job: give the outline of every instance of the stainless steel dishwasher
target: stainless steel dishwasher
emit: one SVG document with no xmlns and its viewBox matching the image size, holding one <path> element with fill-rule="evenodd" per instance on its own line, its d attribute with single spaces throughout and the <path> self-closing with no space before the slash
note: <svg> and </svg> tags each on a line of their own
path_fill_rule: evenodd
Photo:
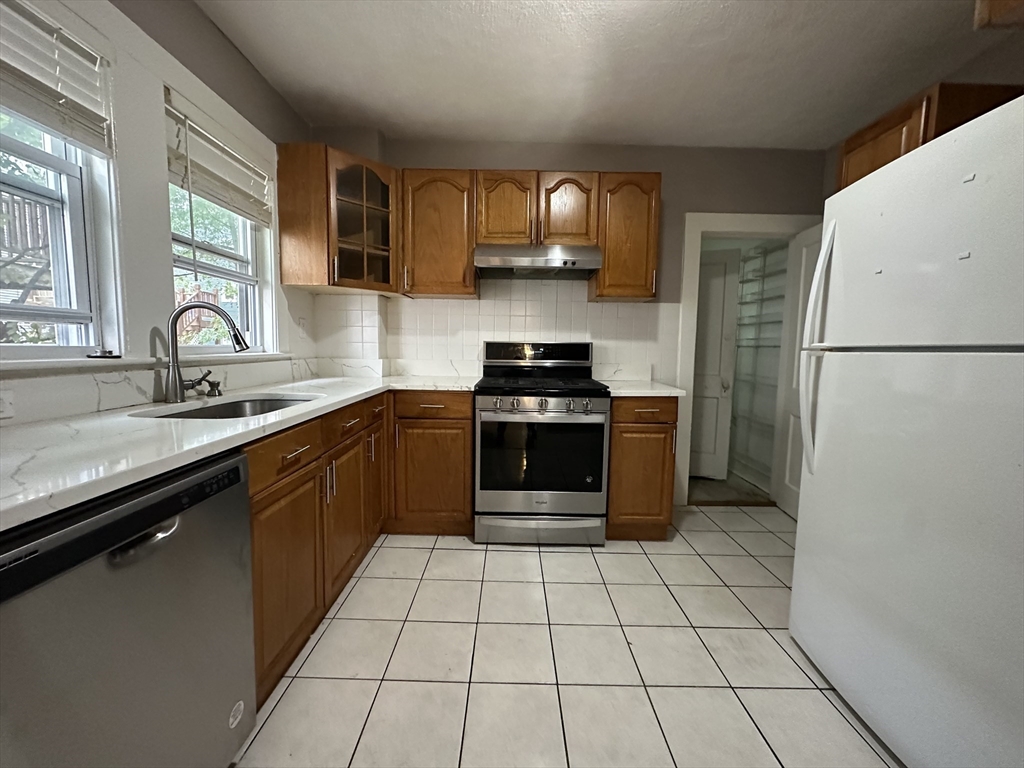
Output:
<svg viewBox="0 0 1024 768">
<path fill-rule="evenodd" d="M 249 508 L 246 457 L 235 455 L 203 463 L 0 535 L 0 766 L 228 766 L 256 721 Z"/>
</svg>

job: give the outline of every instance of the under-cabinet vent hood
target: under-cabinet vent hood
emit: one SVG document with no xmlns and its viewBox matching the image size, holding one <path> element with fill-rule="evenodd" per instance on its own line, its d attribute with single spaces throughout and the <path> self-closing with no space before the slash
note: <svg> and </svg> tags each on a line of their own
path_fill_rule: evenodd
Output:
<svg viewBox="0 0 1024 768">
<path fill-rule="evenodd" d="M 602 252 L 597 246 L 576 246 L 554 245 L 545 246 L 527 245 L 499 245 L 487 244 L 476 246 L 474 253 L 474 264 L 483 278 L 534 278 L 557 279 L 586 279 L 602 266 Z"/>
</svg>

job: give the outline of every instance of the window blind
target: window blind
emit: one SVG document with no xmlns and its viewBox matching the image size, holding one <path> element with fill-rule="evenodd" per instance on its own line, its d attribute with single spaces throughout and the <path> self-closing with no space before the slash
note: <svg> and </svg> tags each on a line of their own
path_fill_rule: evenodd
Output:
<svg viewBox="0 0 1024 768">
<path fill-rule="evenodd" d="M 3 105 L 75 142 L 106 154 L 111 155 L 108 86 L 109 62 L 16 0 L 5 0 L 0 6 L 0 82 Z"/>
<path fill-rule="evenodd" d="M 168 155 L 168 170 L 170 183 L 269 228 L 272 224 L 272 186 L 270 176 L 195 123 L 176 108 L 168 103 L 165 108 Z M 168 102 L 171 93 L 167 88 Z"/>
</svg>

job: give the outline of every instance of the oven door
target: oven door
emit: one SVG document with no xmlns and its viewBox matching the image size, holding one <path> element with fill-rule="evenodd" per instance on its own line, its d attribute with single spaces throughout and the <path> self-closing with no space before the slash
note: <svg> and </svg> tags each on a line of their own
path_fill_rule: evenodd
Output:
<svg viewBox="0 0 1024 768">
<path fill-rule="evenodd" d="M 606 514 L 609 423 L 609 413 L 550 414 L 541 412 L 509 413 L 478 410 L 476 416 L 476 511 L 480 514 L 501 514 L 602 516 Z"/>
</svg>

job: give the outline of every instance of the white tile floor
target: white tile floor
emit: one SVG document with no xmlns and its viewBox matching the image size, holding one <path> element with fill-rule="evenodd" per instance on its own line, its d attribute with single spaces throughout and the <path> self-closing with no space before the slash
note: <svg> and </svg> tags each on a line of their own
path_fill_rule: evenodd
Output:
<svg viewBox="0 0 1024 768">
<path fill-rule="evenodd" d="M 477 546 L 463 537 L 383 536 L 259 714 L 258 728 L 240 763 L 247 768 L 308 766 L 877 766 L 894 764 L 794 644 L 787 629 L 796 521 L 772 507 L 685 507 L 676 511 L 672 538 L 665 542 L 613 542 L 602 548 Z"/>
</svg>

